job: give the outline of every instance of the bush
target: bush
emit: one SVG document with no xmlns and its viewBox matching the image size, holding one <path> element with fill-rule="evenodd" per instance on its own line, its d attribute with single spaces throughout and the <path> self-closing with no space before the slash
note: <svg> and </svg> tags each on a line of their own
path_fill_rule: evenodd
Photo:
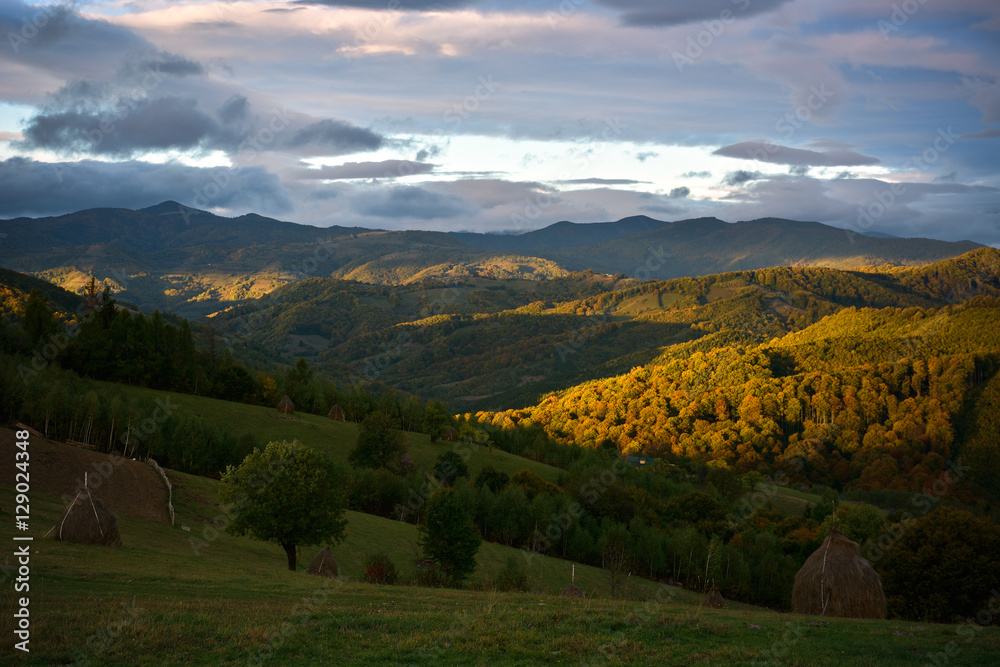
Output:
<svg viewBox="0 0 1000 667">
<path fill-rule="evenodd" d="M 398 580 L 398 573 L 394 562 L 385 553 L 373 553 L 366 556 L 364 563 L 364 567 L 363 578 L 367 583 L 379 585 L 395 585 Z"/>
<path fill-rule="evenodd" d="M 493 586 L 497 591 L 504 592 L 528 592 L 531 588 L 531 583 L 529 577 L 522 564 L 514 557 L 509 557 L 504 566 L 493 581 Z"/>
</svg>

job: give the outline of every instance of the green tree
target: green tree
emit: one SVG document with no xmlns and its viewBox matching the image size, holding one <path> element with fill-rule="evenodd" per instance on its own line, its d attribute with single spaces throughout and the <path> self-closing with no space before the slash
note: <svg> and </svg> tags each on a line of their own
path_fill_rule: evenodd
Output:
<svg viewBox="0 0 1000 667">
<path fill-rule="evenodd" d="M 237 467 L 229 466 L 223 476 L 219 494 L 222 501 L 232 507 L 230 513 L 235 517 L 226 530 L 237 535 L 250 535 L 256 539 L 278 543 L 285 549 L 289 571 L 296 568 L 296 546 L 325 543 L 334 546 L 343 540 L 347 522 L 344 516 L 343 476 L 329 459 L 296 441 L 290 442 L 270 442 L 263 451 L 256 449 Z"/>
<path fill-rule="evenodd" d="M 55 323 L 52 311 L 49 307 L 49 299 L 38 289 L 33 289 L 25 302 L 22 320 L 22 326 L 28 338 L 29 345 L 33 348 L 46 336 L 52 333 L 55 329 Z"/>
<path fill-rule="evenodd" d="M 478 551 L 481 541 L 476 531 L 472 517 L 460 502 L 456 490 L 446 487 L 441 487 L 432 494 L 428 501 L 426 511 L 426 523 L 419 528 L 419 543 L 426 557 L 430 560 L 439 564 L 447 576 L 454 582 L 459 583 L 474 571 L 476 566 L 475 556 Z"/>
<path fill-rule="evenodd" d="M 349 463 L 356 468 L 388 469 L 394 471 L 399 471 L 400 459 L 406 451 L 402 433 L 397 429 L 393 418 L 380 411 L 375 411 L 368 414 L 360 424 L 355 448 L 349 455 Z"/>
<path fill-rule="evenodd" d="M 509 480 L 509 475 L 487 463 L 481 470 L 475 480 L 474 485 L 478 488 L 485 486 L 490 489 L 494 494 L 498 493 L 505 487 Z"/>
<path fill-rule="evenodd" d="M 469 478 L 469 473 L 468 468 L 461 455 L 453 450 L 449 450 L 444 452 L 437 458 L 434 469 L 434 475 L 444 486 L 451 486 L 460 478 Z"/>
<path fill-rule="evenodd" d="M 957 618 L 973 617 L 986 606 L 992 591 L 1000 587 L 1000 528 L 989 520 L 952 507 L 941 507 L 913 521 L 898 540 L 891 546 L 879 564 L 890 611 L 904 618 L 937 622 L 951 622 Z"/>
<path fill-rule="evenodd" d="M 871 505 L 863 504 L 846 506 L 850 509 L 843 518 L 838 521 L 839 528 L 845 536 L 861 545 L 871 539 L 875 538 L 881 533 L 885 523 L 885 519 L 882 513 L 878 508 Z"/>
<path fill-rule="evenodd" d="M 425 409 L 423 423 L 423 432 L 431 436 L 431 442 L 436 442 L 438 438 L 446 434 L 448 427 L 450 426 L 451 420 L 446 407 L 441 401 L 434 399 L 427 402 Z"/>
</svg>

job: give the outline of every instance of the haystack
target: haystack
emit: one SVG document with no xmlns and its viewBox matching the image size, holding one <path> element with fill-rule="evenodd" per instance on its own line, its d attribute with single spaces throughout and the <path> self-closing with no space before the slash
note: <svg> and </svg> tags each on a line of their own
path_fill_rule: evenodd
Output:
<svg viewBox="0 0 1000 667">
<path fill-rule="evenodd" d="M 328 418 L 333 420 L 340 421 L 346 421 L 346 414 L 343 408 L 338 405 L 333 405 L 328 414 Z"/>
<path fill-rule="evenodd" d="M 702 602 L 702 606 L 717 609 L 725 609 L 726 605 L 725 600 L 716 585 L 712 587 L 705 595 Z"/>
<path fill-rule="evenodd" d="M 100 500 L 93 498 L 88 488 L 84 488 L 74 499 L 62 514 L 51 532 L 54 532 L 54 539 L 74 543 L 121 547 L 122 546 L 116 518 L 104 505 Z"/>
<path fill-rule="evenodd" d="M 871 566 L 859 553 L 858 545 L 841 534 L 834 525 L 821 547 L 809 557 L 795 577 L 793 589 L 793 609 L 795 613 L 825 616 L 860 618 L 886 618 L 886 601 L 880 577 Z"/>
<path fill-rule="evenodd" d="M 328 547 L 321 548 L 310 563 L 306 572 L 308 574 L 330 578 L 336 578 L 339 574 L 338 567 Z"/>
<path fill-rule="evenodd" d="M 575 564 L 573 564 L 571 572 L 571 584 L 561 591 L 561 597 L 581 598 L 585 598 L 585 594 L 580 588 L 575 585 Z"/>
<path fill-rule="evenodd" d="M 443 436 L 443 440 L 446 441 L 453 442 L 458 440 L 459 433 L 453 426 L 449 426 L 447 430 Z"/>
<path fill-rule="evenodd" d="M 285 395 L 280 401 L 278 405 L 278 410 L 284 414 L 289 415 L 295 411 L 295 407 L 292 401 L 289 396 Z"/>
</svg>

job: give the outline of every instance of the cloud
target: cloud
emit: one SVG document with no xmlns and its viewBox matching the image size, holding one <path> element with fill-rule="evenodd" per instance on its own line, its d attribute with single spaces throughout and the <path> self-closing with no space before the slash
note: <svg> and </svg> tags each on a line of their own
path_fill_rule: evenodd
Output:
<svg viewBox="0 0 1000 667">
<path fill-rule="evenodd" d="M 142 59 L 137 62 L 129 61 L 126 67 L 134 70 L 139 74 L 145 74 L 151 72 L 175 77 L 198 76 L 206 74 L 205 70 L 201 63 L 178 55 L 166 52 L 160 52 L 148 58 Z"/>
<path fill-rule="evenodd" d="M 24 131 L 24 145 L 29 148 L 39 148 L 68 153 L 84 153 L 126 156 L 147 151 L 171 149 L 182 149 L 215 144 L 223 133 L 221 124 L 199 109 L 194 99 L 183 97 L 162 97 L 150 99 L 122 101 L 114 112 L 70 111 L 38 115 L 31 119 Z"/>
<path fill-rule="evenodd" d="M 253 151 L 281 151 L 305 155 L 342 155 L 378 149 L 383 143 L 382 135 L 340 120 L 328 119 L 318 120 L 289 112 L 275 112 L 280 116 L 261 120 L 253 116 L 251 102 L 239 93 L 226 99 L 216 111 L 203 110 L 200 101 L 192 95 L 167 95 L 156 97 L 115 97 L 111 92 L 112 86 L 72 81 L 52 97 L 52 103 L 27 122 L 19 149 L 45 149 L 65 154 L 82 154 L 130 157 L 163 150 L 221 150 L 226 152 Z M 270 141 L 251 141 L 262 137 L 271 137 Z"/>
<path fill-rule="evenodd" d="M 991 139 L 996 138 L 1000 138 L 1000 128 L 987 128 L 977 132 L 965 133 L 959 136 L 960 140 Z"/>
<path fill-rule="evenodd" d="M 350 162 L 340 165 L 301 170 L 296 173 L 299 178 L 306 179 L 329 180 L 400 178 L 411 175 L 431 173 L 434 169 L 434 165 L 430 164 L 405 160 L 386 160 L 375 162 Z"/>
<path fill-rule="evenodd" d="M 774 10 L 790 0 L 701 0 L 695 3 L 688 0 L 599 0 L 599 3 L 622 12 L 621 20 L 624 25 L 641 27 L 678 25 L 707 20 L 719 20 L 725 11 L 729 16 L 738 18 L 760 14 Z"/>
<path fill-rule="evenodd" d="M 671 198 L 683 199 L 689 197 L 691 190 L 687 187 L 684 186 L 671 189 L 668 196 Z"/>
<path fill-rule="evenodd" d="M 792 148 L 768 142 L 748 141 L 730 145 L 719 148 L 712 154 L 728 157 L 754 160 L 762 162 L 798 166 L 857 166 L 878 164 L 881 160 L 852 151 L 839 149 L 819 151 Z"/>
<path fill-rule="evenodd" d="M 437 193 L 417 186 L 396 186 L 386 189 L 378 189 L 356 197 L 354 204 L 354 210 L 364 216 L 389 218 L 390 219 L 407 218 L 426 220 L 454 218 L 464 214 L 472 214 L 475 208 L 470 203 L 458 196 Z"/>
<path fill-rule="evenodd" d="M 385 140 L 381 135 L 371 131 L 340 120 L 325 119 L 310 124 L 296 131 L 287 143 L 288 147 L 305 149 L 309 152 L 326 155 L 338 155 L 379 149 Z"/>
<path fill-rule="evenodd" d="M 596 178 L 583 178 L 577 179 L 555 181 L 561 184 L 568 184 L 577 185 L 582 184 L 605 185 L 631 185 L 635 184 L 648 183 L 648 181 L 642 181 L 631 179 L 618 179 Z"/>
<path fill-rule="evenodd" d="M 751 181 L 760 179 L 764 176 L 761 172 L 757 171 L 752 172 L 744 170 L 737 170 L 726 174 L 722 181 L 722 184 L 728 186 L 739 186 Z"/>
<path fill-rule="evenodd" d="M 644 162 L 651 158 L 659 157 L 659 153 L 652 151 L 644 151 L 636 154 L 635 157 L 639 162 Z"/>
<path fill-rule="evenodd" d="M 690 171 L 682 173 L 679 177 L 686 178 L 710 178 L 712 175 L 710 171 L 704 170 L 706 171 Z"/>
<path fill-rule="evenodd" d="M 394 0 L 343 0 L 296 0 L 296 4 L 305 5 L 319 5 L 333 7 L 346 7 L 377 10 L 385 10 L 390 9 L 406 11 L 441 11 L 462 8 L 474 4 L 474 0 Z"/>
<path fill-rule="evenodd" d="M 47 163 L 16 157 L 0 162 L 0 214 L 6 217 L 50 215 L 97 207 L 143 208 L 166 200 L 175 200 L 188 205 L 201 208 L 212 207 L 245 212 L 284 213 L 292 209 L 292 205 L 287 193 L 276 176 L 262 167 L 244 167 L 232 169 L 213 169 L 192 167 L 175 163 L 155 164 L 139 161 L 104 162 L 86 160 L 77 162 Z M 216 193 L 212 198 L 198 198 L 195 193 Z M 226 187 L 218 187 L 218 182 L 226 182 Z"/>
</svg>

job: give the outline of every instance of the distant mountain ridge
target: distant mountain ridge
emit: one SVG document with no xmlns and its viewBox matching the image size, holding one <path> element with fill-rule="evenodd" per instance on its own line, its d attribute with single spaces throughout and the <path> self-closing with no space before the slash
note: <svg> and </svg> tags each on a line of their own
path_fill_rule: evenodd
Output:
<svg viewBox="0 0 1000 667">
<path fill-rule="evenodd" d="M 386 231 L 355 227 L 313 227 L 252 214 L 227 218 L 169 201 L 139 210 L 103 208 L 44 218 L 0 221 L 0 266 L 36 275 L 76 292 L 91 274 L 113 286 L 123 298 L 146 310 L 157 308 L 196 318 L 269 292 L 286 283 L 309 277 L 333 277 L 375 284 L 399 285 L 437 279 L 454 282 L 472 278 L 541 280 L 584 270 L 642 278 L 665 279 L 783 266 L 824 266 L 843 269 L 877 265 L 917 266 L 957 256 L 982 246 L 976 243 L 866 236 L 817 223 L 768 218 L 733 224 L 709 217 L 671 222 L 636 215 L 613 222 L 579 223 L 564 221 L 517 235 L 414 231 Z"/>
</svg>

